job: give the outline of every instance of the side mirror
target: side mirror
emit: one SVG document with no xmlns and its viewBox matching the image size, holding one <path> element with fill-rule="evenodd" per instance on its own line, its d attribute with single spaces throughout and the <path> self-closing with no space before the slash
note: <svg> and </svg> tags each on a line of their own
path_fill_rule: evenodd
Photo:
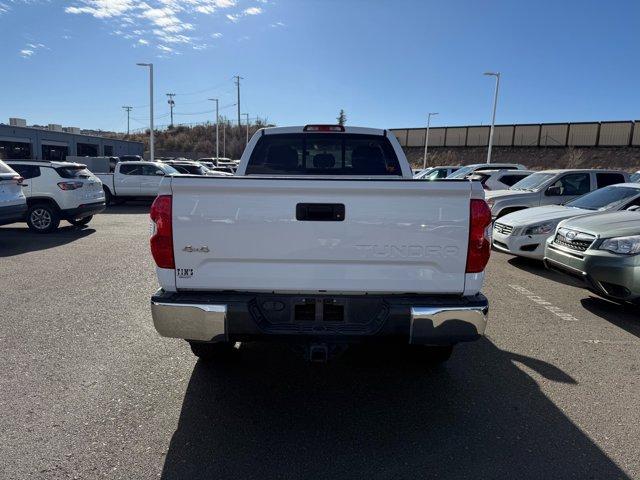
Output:
<svg viewBox="0 0 640 480">
<path fill-rule="evenodd" d="M 633 205 L 631 206 L 630 206 L 625 210 L 630 211 L 636 211 L 640 210 L 640 205 Z"/>
<path fill-rule="evenodd" d="M 561 196 L 562 194 L 562 187 L 558 186 L 549 186 L 545 192 L 546 197 L 547 196 Z"/>
</svg>

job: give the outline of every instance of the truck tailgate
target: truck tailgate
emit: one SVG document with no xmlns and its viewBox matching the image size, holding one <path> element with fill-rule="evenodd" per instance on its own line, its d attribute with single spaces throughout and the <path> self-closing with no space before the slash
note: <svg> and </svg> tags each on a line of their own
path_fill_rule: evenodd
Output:
<svg viewBox="0 0 640 480">
<path fill-rule="evenodd" d="M 427 182 L 406 180 L 261 178 L 174 177 L 171 182 L 176 285 L 179 290 L 227 290 L 244 291 L 372 293 L 462 293 L 464 289 L 466 257 L 469 228 L 470 182 Z"/>
</svg>

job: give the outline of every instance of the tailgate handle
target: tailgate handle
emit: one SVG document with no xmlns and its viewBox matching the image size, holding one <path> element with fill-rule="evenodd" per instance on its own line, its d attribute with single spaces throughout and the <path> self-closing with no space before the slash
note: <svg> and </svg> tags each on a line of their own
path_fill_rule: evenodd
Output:
<svg viewBox="0 0 640 480">
<path fill-rule="evenodd" d="M 296 219 L 299 221 L 343 221 L 345 217 L 345 204 L 313 203 L 300 203 L 296 205 Z"/>
</svg>

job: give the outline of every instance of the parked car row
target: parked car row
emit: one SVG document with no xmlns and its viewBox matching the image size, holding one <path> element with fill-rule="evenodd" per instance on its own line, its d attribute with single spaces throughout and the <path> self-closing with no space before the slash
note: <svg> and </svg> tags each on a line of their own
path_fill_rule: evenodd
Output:
<svg viewBox="0 0 640 480">
<path fill-rule="evenodd" d="M 119 157 L 88 157 L 81 159 L 90 165 L 91 171 L 84 163 L 29 160 L 10 160 L 5 163 L 0 161 L 0 226 L 25 220 L 31 230 L 40 233 L 49 233 L 55 231 L 63 219 L 77 226 L 87 225 L 96 214 L 104 210 L 105 206 L 111 203 L 143 198 L 151 199 L 156 197 L 163 177 L 170 175 L 229 176 L 233 173 L 210 169 L 201 163 L 186 159 L 165 159 L 155 162 L 145 161 L 139 156 Z M 212 168 L 224 170 L 232 168 L 223 161 L 221 166 Z"/>
<path fill-rule="evenodd" d="M 597 295 L 619 302 L 640 303 L 640 182 L 626 182 L 630 177 L 624 172 L 595 170 L 565 171 L 555 172 L 540 172 L 522 181 L 537 187 L 525 190 L 534 192 L 534 201 L 550 202 L 555 197 L 565 196 L 573 199 L 567 202 L 520 209 L 503 215 L 488 193 L 495 221 L 493 227 L 492 244 L 494 249 L 517 256 L 543 261 L 546 267 L 580 279 L 587 288 Z M 508 198 L 509 191 L 494 194 L 499 198 Z M 622 178 L 622 182 L 606 185 Z"/>
<path fill-rule="evenodd" d="M 56 162 L 29 160 L 12 160 L 5 163 L 0 162 L 0 187 L 0 204 L 4 213 L 3 225 L 17 221 L 26 221 L 31 230 L 40 233 L 48 233 L 57 229 L 61 220 L 65 220 L 77 226 L 83 226 L 89 223 L 95 214 L 105 210 L 105 196 L 101 181 L 81 164 L 66 162 Z"/>
</svg>

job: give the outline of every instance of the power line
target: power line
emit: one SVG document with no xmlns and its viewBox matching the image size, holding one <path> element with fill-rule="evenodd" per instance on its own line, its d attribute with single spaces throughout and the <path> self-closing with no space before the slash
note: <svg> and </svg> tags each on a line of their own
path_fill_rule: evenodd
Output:
<svg viewBox="0 0 640 480">
<path fill-rule="evenodd" d="M 240 92 L 240 80 L 244 78 L 239 76 L 240 75 L 235 75 L 234 78 L 235 78 L 235 82 L 237 89 L 237 114 L 238 126 L 241 126 L 241 113 Z"/>
<path fill-rule="evenodd" d="M 130 113 L 133 108 L 134 107 L 128 106 L 123 106 L 122 108 L 126 110 L 127 114 L 127 135 L 131 134 L 130 133 Z"/>
<path fill-rule="evenodd" d="M 223 80 L 225 81 L 219 83 L 214 86 L 210 87 L 204 89 L 191 92 L 188 92 L 178 93 L 175 95 L 184 96 L 195 95 L 207 92 L 213 90 L 217 89 L 221 86 L 225 84 L 229 80 Z"/>
<path fill-rule="evenodd" d="M 170 107 L 170 118 L 171 116 L 170 124 L 173 125 L 173 109 L 175 105 L 175 101 L 172 99 L 177 95 L 174 93 L 168 93 L 165 95 L 169 98 L 168 103 Z"/>
</svg>

